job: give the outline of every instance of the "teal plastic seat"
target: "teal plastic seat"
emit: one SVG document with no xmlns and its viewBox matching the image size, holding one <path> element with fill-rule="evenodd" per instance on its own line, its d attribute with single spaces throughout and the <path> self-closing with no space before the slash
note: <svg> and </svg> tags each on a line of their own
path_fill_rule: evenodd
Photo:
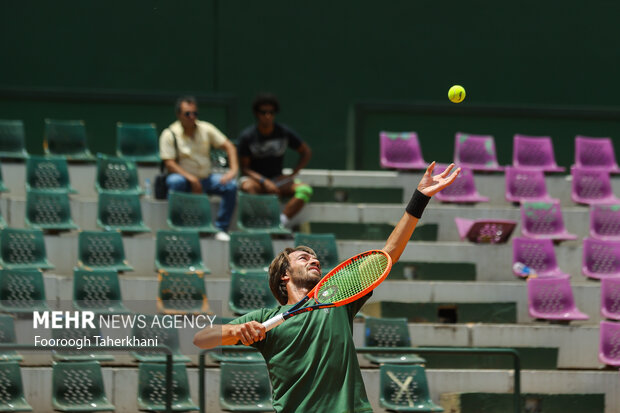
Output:
<svg viewBox="0 0 620 413">
<path fill-rule="evenodd" d="M 157 363 L 140 363 L 138 375 L 138 394 L 137 398 L 139 411 L 164 411 L 166 399 L 166 386 L 165 375 L 166 365 Z M 199 407 L 195 405 L 191 399 L 190 393 L 189 382 L 185 364 L 173 363 L 172 408 L 173 411 L 198 411 Z"/>
<path fill-rule="evenodd" d="M 31 313 L 34 311 L 49 311 L 50 309 L 46 301 L 45 287 L 41 271 L 37 269 L 5 269 L 0 271 L 0 311 L 8 313 Z"/>
<path fill-rule="evenodd" d="M 256 195 L 239 192 L 238 196 L 237 217 L 237 226 L 241 231 L 252 232 L 267 232 L 271 234 L 291 234 L 291 231 L 285 228 L 280 222 L 280 205 L 277 195 Z"/>
<path fill-rule="evenodd" d="M 156 237 L 156 248 L 155 265 L 157 270 L 162 270 L 168 272 L 187 272 L 200 271 L 209 275 L 210 271 L 203 263 L 198 232 L 158 230 Z"/>
<path fill-rule="evenodd" d="M 87 141 L 85 124 L 83 120 L 61 120 L 45 119 L 45 135 L 43 144 L 46 155 L 58 155 L 65 156 L 67 160 L 89 161 L 93 161 L 94 157 L 87 146 Z"/>
<path fill-rule="evenodd" d="M 67 162 L 64 157 L 56 156 L 45 157 L 32 155 L 26 160 L 26 191 L 35 190 L 67 193 L 78 193 L 70 184 L 69 174 Z"/>
<path fill-rule="evenodd" d="M 2 215 L 0 213 L 0 230 L 7 228 L 7 225 L 6 221 Z"/>
<path fill-rule="evenodd" d="M 113 230 L 130 233 L 137 232 L 150 232 L 150 228 L 145 225 L 143 221 L 139 195 L 135 194 L 116 194 L 103 192 L 99 194 L 98 201 L 98 208 L 97 225 L 107 231 Z"/>
<path fill-rule="evenodd" d="M 0 343 L 16 343 L 16 337 L 15 332 L 14 319 L 12 315 L 8 314 L 0 314 Z M 23 357 L 14 350 L 5 350 L 0 352 L 0 364 L 6 361 L 22 361 Z"/>
<path fill-rule="evenodd" d="M 234 412 L 270 412 L 274 411 L 272 400 L 272 389 L 266 364 L 262 363 L 221 363 L 220 368 L 220 406 L 222 410 Z"/>
<path fill-rule="evenodd" d="M 206 292 L 204 273 L 198 272 L 169 272 L 161 271 L 159 275 L 158 311 L 167 314 L 199 314 L 209 312 L 209 307 Z"/>
<path fill-rule="evenodd" d="M 140 187 L 136 165 L 134 161 L 123 158 L 111 157 L 101 154 L 97 154 L 97 169 L 95 183 L 95 187 L 98 192 L 106 191 L 110 192 L 134 194 L 142 194 L 143 190 Z"/>
<path fill-rule="evenodd" d="M 419 365 L 405 365 L 385 364 L 380 366 L 380 406 L 389 411 L 404 412 L 444 412 L 443 408 L 432 401 L 430 394 L 425 371 L 423 366 Z"/>
<path fill-rule="evenodd" d="M 124 247 L 121 233 L 114 231 L 80 231 L 78 235 L 78 267 L 88 271 L 99 270 L 109 270 L 121 272 L 134 270 L 126 259 Z"/>
<path fill-rule="evenodd" d="M 242 273 L 236 272 L 232 272 L 231 277 L 231 282 L 229 304 L 230 309 L 237 315 L 242 315 L 254 310 L 262 308 L 272 308 L 277 306 L 278 304 L 269 287 L 268 280 L 268 274 L 264 271 L 258 272 L 248 272 Z"/>
<path fill-rule="evenodd" d="M 25 134 L 24 125 L 22 120 L 0 120 L 0 158 L 19 159 L 26 159 L 28 156 L 25 146 Z"/>
<path fill-rule="evenodd" d="M 53 364 L 52 377 L 52 405 L 54 410 L 62 412 L 82 412 L 105 411 L 114 411 L 115 407 L 109 402 L 105 392 L 101 366 L 97 361 L 84 361 L 82 362 L 57 362 Z"/>
<path fill-rule="evenodd" d="M 18 363 L 14 361 L 8 362 L 0 362 L 0 412 L 28 412 L 33 410 L 26 400 L 24 395 L 24 391 L 20 368 Z"/>
<path fill-rule="evenodd" d="M 1 167 L 0 168 L 0 192 L 10 192 L 8 188 L 5 186 Z"/>
<path fill-rule="evenodd" d="M 406 318 L 378 318 L 367 316 L 365 318 L 365 328 L 364 345 L 368 347 L 384 347 L 388 348 L 401 347 L 411 347 L 411 341 Z M 373 363 L 378 364 L 388 363 L 395 364 L 420 364 L 425 363 L 424 359 L 414 354 L 407 354 L 364 354 L 364 357 Z"/>
<path fill-rule="evenodd" d="M 114 361 L 114 356 L 100 352 L 93 352 L 82 349 L 80 350 L 52 351 L 53 359 L 55 361 L 88 361 L 92 360 L 101 362 Z M 90 340 L 90 345 L 95 346 L 97 343 L 96 336 L 102 336 L 100 328 L 77 328 L 73 327 L 71 328 L 51 329 L 52 338 L 56 340 L 71 339 L 82 339 L 86 338 Z"/>
<path fill-rule="evenodd" d="M 178 231 L 188 231 L 211 234 L 218 232 L 212 223 L 211 208 L 209 199 L 206 194 L 197 194 L 174 191 L 170 191 L 168 199 L 168 213 L 167 222 L 169 227 Z"/>
<path fill-rule="evenodd" d="M 178 330 L 172 327 L 168 327 L 165 323 L 162 315 L 143 315 L 144 325 L 137 323 L 132 327 L 132 336 L 140 340 L 157 339 L 157 345 L 165 345 L 169 347 L 173 353 L 173 362 L 188 363 L 192 360 L 180 352 L 179 335 Z M 130 353 L 134 358 L 140 362 L 144 362 L 165 363 L 166 359 L 165 353 L 146 350 L 138 352 L 134 351 Z M 158 322 L 154 322 L 154 317 L 157 317 Z"/>
<path fill-rule="evenodd" d="M 1 259 L 0 266 L 5 269 L 53 269 L 54 267 L 47 259 L 44 239 L 42 230 L 38 229 L 27 229 L 5 228 L 0 233 L 0 251 Z"/>
<path fill-rule="evenodd" d="M 271 238 L 268 232 L 263 232 L 249 233 L 247 232 L 230 232 L 229 253 L 229 264 L 232 271 L 242 272 L 245 271 L 266 271 L 274 257 L 274 251 Z"/>
<path fill-rule="evenodd" d="M 132 312 L 123 304 L 117 271 L 104 270 L 88 271 L 74 268 L 73 285 L 73 305 L 76 310 L 83 311 L 91 311 L 97 314 L 128 314 Z"/>
<path fill-rule="evenodd" d="M 338 249 L 334 233 L 315 234 L 295 233 L 294 238 L 295 246 L 304 245 L 313 249 L 317 255 L 321 265 L 322 274 L 324 275 L 340 263 L 338 253 Z"/>
<path fill-rule="evenodd" d="M 29 227 L 52 231 L 67 231 L 79 229 L 79 228 L 72 219 L 68 192 L 50 192 L 38 190 L 28 190 L 26 197 L 26 203 L 25 224 Z"/>
<path fill-rule="evenodd" d="M 118 122 L 117 125 L 117 156 L 122 157 L 137 162 L 160 163 L 159 148 L 159 141 L 155 123 L 149 123 L 145 124 L 127 123 Z"/>
</svg>

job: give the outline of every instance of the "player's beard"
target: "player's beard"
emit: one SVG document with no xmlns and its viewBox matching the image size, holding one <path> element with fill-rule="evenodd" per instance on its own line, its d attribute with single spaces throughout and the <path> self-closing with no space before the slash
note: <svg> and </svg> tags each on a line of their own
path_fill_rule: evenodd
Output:
<svg viewBox="0 0 620 413">
<path fill-rule="evenodd" d="M 305 289 L 310 290 L 320 281 L 321 277 L 320 275 L 315 275 L 314 273 L 310 273 L 305 267 L 298 267 L 292 269 L 291 274 L 291 281 L 296 287 Z"/>
</svg>

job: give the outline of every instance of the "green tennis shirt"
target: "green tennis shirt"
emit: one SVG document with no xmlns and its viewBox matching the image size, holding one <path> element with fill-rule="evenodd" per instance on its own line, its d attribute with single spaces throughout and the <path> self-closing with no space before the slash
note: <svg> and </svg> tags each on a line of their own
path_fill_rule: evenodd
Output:
<svg viewBox="0 0 620 413">
<path fill-rule="evenodd" d="M 273 389 L 274 409 L 279 413 L 327 412 L 332 413 L 373 412 L 368 401 L 352 337 L 352 322 L 355 315 L 370 296 L 370 294 L 345 306 L 312 311 L 294 316 L 267 333 L 265 339 L 251 345 L 261 352 L 267 364 Z M 231 322 L 231 324 L 240 324 L 251 321 L 263 322 L 289 309 L 294 305 L 284 305 L 271 309 L 262 309 L 251 312 Z M 313 305 L 315 301 L 311 300 L 305 305 Z"/>
</svg>

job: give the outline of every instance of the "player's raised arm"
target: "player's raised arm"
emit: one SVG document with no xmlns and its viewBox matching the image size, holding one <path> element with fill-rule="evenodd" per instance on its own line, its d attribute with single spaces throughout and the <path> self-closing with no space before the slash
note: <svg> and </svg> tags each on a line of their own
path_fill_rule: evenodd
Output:
<svg viewBox="0 0 620 413">
<path fill-rule="evenodd" d="M 419 219 L 421 218 L 423 212 L 431 197 L 435 194 L 451 184 L 459 174 L 461 169 L 459 168 L 450 173 L 455 164 L 450 164 L 441 174 L 435 175 L 432 174 L 435 166 L 434 160 L 428 167 L 417 187 L 403 215 L 388 238 L 383 250 L 391 256 L 393 263 L 397 262 L 411 237 Z"/>
<path fill-rule="evenodd" d="M 255 321 L 251 321 L 243 324 L 227 324 L 204 329 L 195 334 L 193 341 L 194 345 L 202 349 L 210 349 L 222 345 L 234 345 L 240 342 L 244 345 L 250 345 L 265 338 L 265 328 L 259 323 Z"/>
</svg>

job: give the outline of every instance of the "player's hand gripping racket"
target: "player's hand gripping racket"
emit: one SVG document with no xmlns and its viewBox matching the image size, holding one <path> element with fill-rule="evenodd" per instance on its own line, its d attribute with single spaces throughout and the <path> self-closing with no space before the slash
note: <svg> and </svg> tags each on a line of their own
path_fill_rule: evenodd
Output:
<svg viewBox="0 0 620 413">
<path fill-rule="evenodd" d="M 268 331 L 293 316 L 298 314 L 312 311 L 317 309 L 341 306 L 354 301 L 366 295 L 381 283 L 387 276 L 391 269 L 392 263 L 391 256 L 382 250 L 371 250 L 352 257 L 341 263 L 323 277 L 309 293 L 289 310 L 262 323 Z M 305 307 L 301 307 L 312 297 L 317 304 Z"/>
</svg>

